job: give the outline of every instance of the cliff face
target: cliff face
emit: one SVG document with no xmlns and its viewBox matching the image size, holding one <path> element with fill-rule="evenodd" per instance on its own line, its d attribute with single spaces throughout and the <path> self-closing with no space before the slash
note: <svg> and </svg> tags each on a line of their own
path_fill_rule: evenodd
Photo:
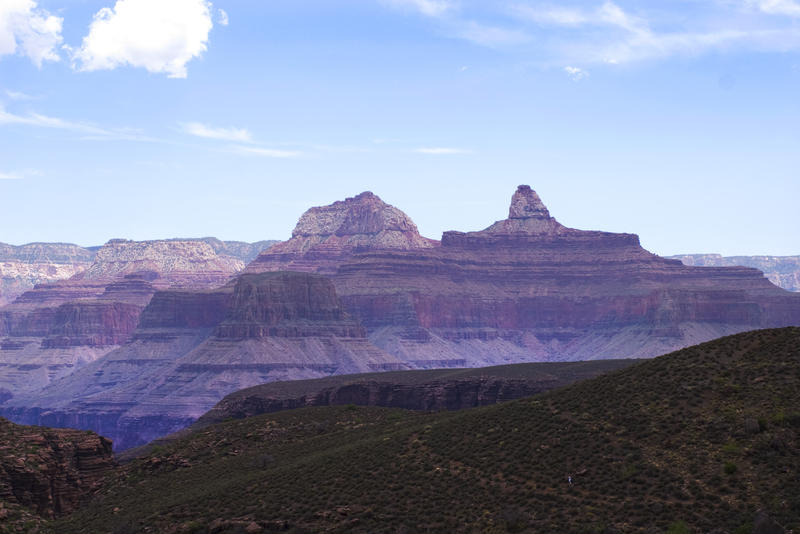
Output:
<svg viewBox="0 0 800 534">
<path fill-rule="evenodd" d="M 49 243 L 33 243 L 20 246 L 14 246 L 0 243 L 0 306 L 10 303 L 17 297 L 37 284 L 55 281 L 71 277 L 87 268 L 91 263 L 94 253 L 87 249 L 71 244 Z"/>
<path fill-rule="evenodd" d="M 114 464 L 110 441 L 93 433 L 83 431 L 20 426 L 0 418 L 0 501 L 23 507 L 43 517 L 52 517 L 69 513 L 99 488 L 104 476 L 113 468 Z"/>
<path fill-rule="evenodd" d="M 268 383 L 237 391 L 226 396 L 193 425 L 194 429 L 221 422 L 289 409 L 311 406 L 355 405 L 392 407 L 415 410 L 458 410 L 502 402 L 532 395 L 632 365 L 637 360 L 607 360 L 596 362 L 534 363 L 510 365 L 475 369 L 445 369 L 389 372 L 330 377 L 321 379 Z"/>
<path fill-rule="evenodd" d="M 140 314 L 157 290 L 169 288 L 203 289 L 223 285 L 245 266 L 241 261 L 231 257 L 217 255 L 207 242 L 196 240 L 179 240 L 138 242 L 114 240 L 97 250 L 92 263 L 83 271 L 69 279 L 37 286 L 21 295 L 12 303 L 0 308 L 0 387 L 14 395 L 35 391 L 55 379 L 68 375 L 79 367 L 100 357 L 129 340 L 139 322 Z"/>
<path fill-rule="evenodd" d="M 325 206 L 311 208 L 302 215 L 289 240 L 272 246 L 260 254 L 247 268 L 247 272 L 258 272 L 288 270 L 332 274 L 344 262 L 361 250 L 401 250 L 433 248 L 438 242 L 420 236 L 417 227 L 407 215 L 398 209 L 385 203 L 377 196 L 370 192 L 365 192 L 354 197 Z"/>
<path fill-rule="evenodd" d="M 2 413 L 18 422 L 93 429 L 111 438 L 118 449 L 139 445 L 188 425 L 228 393 L 246 387 L 275 380 L 316 377 L 340 374 L 406 368 L 400 361 L 370 344 L 363 327 L 345 312 L 330 281 L 319 275 L 292 271 L 242 275 L 222 288 L 202 291 L 174 290 L 157 292 L 142 314 L 140 323 L 128 343 L 42 390 L 8 400 L 2 407 Z"/>
<path fill-rule="evenodd" d="M 112 240 L 99 250 L 92 265 L 86 269 L 83 279 L 115 279 L 128 274 L 147 272 L 158 273 L 158 280 L 171 287 L 213 287 L 226 283 L 233 274 L 243 270 L 244 264 L 240 260 L 227 256 L 219 256 L 209 244 L 203 241 L 191 240 L 142 241 Z"/>
<path fill-rule="evenodd" d="M 789 291 L 800 292 L 800 256 L 734 256 L 724 257 L 718 254 L 690 254 L 684 255 L 670 256 L 670 258 L 678 260 L 686 265 L 704 267 L 739 266 L 743 266 L 755 268 L 763 272 L 772 283 Z"/>
<path fill-rule="evenodd" d="M 743 267 L 695 268 L 651 254 L 642 248 L 636 235 L 569 229 L 558 223 L 530 188 L 522 185 L 513 196 L 508 218 L 478 232 L 446 232 L 438 248 L 403 251 L 363 252 L 340 266 L 333 280 L 346 308 L 364 323 L 374 343 L 416 367 L 473 366 L 525 361 L 591 359 L 619 357 L 650 357 L 711 338 L 755 328 L 800 324 L 800 297 L 776 288 L 757 270 Z"/>
</svg>

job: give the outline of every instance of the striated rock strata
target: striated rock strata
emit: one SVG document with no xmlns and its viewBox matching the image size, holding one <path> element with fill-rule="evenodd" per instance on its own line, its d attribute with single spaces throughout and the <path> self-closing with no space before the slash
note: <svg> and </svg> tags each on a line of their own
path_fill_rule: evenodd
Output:
<svg viewBox="0 0 800 534">
<path fill-rule="evenodd" d="M 651 254 L 640 246 L 637 235 L 568 229 L 553 218 L 534 191 L 522 185 L 513 195 L 508 217 L 479 232 L 444 232 L 440 247 L 426 249 L 362 252 L 341 265 L 332 279 L 346 308 L 366 325 L 372 342 L 414 367 L 473 366 L 531 361 L 637 357 L 650 357 L 713 338 L 750 329 L 800 324 L 800 296 L 775 287 L 757 270 L 743 267 L 695 268 Z"/>
<path fill-rule="evenodd" d="M 92 251 L 72 244 L 52 243 L 33 243 L 17 246 L 0 243 L 0 306 L 10 303 L 17 297 L 37 284 L 69 278 L 82 271 L 90 265 L 94 255 Z"/>
<path fill-rule="evenodd" d="M 243 274 L 222 288 L 203 291 L 171 290 L 156 293 L 142 314 L 141 319 L 129 342 L 40 391 L 8 400 L 2 407 L 2 413 L 16 421 L 62 427 L 90 428 L 112 438 L 117 450 L 137 445 L 187 426 L 229 392 L 270 381 L 407 368 L 401 362 L 370 343 L 362 326 L 344 311 L 330 281 L 316 274 L 291 272 Z"/>
<path fill-rule="evenodd" d="M 198 420 L 192 428 L 199 428 L 228 420 L 308 406 L 357 405 L 390 407 L 417 410 L 457 410 L 488 405 L 533 395 L 631 365 L 638 360 L 606 360 L 594 362 L 533 363 L 471 369 L 444 369 L 384 372 L 288 382 L 276 382 L 259 385 L 229 394 Z"/>
<path fill-rule="evenodd" d="M 0 417 L 0 502 L 23 507 L 42 517 L 52 517 L 69 513 L 100 487 L 103 477 L 113 468 L 114 464 L 110 441 L 93 433 L 75 430 L 54 429 L 16 425 Z M 1 524 L 8 518 L 1 518 Z"/>
<path fill-rule="evenodd" d="M 195 240 L 148 241 L 142 242 L 112 240 L 97 251 L 92 264 L 82 272 L 68 279 L 49 284 L 40 284 L 20 296 L 12 303 L 0 309 L 0 388 L 14 395 L 35 391 L 56 379 L 67 375 L 86 363 L 93 361 L 129 340 L 139 321 L 140 314 L 156 290 L 177 287 L 190 289 L 215 287 L 225 283 L 245 266 L 241 261 L 227 256 L 218 256 L 207 242 Z"/>
<path fill-rule="evenodd" d="M 371 250 L 400 250 L 433 248 L 439 244 L 435 241 L 422 237 L 413 221 L 402 211 L 385 203 L 377 196 L 370 192 L 365 192 L 354 197 L 325 206 L 311 208 L 302 215 L 293 232 L 290 240 L 272 246 L 260 254 L 247 268 L 247 272 L 258 272 L 288 270 L 333 274 L 339 265 L 359 252 Z"/>
<path fill-rule="evenodd" d="M 711 267 L 730 266 L 743 266 L 755 268 L 761 270 L 772 283 L 789 291 L 800 292 L 800 256 L 734 256 L 724 257 L 719 254 L 689 254 L 685 255 L 669 256 L 669 258 L 678 260 L 689 266 Z"/>
</svg>

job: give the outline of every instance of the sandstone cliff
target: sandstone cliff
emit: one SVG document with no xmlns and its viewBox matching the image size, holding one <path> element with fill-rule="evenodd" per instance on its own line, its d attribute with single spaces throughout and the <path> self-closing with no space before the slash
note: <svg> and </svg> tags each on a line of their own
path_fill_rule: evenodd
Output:
<svg viewBox="0 0 800 534">
<path fill-rule="evenodd" d="M 508 217 L 479 232 L 444 232 L 440 248 L 362 252 L 341 265 L 332 278 L 346 308 L 364 323 L 374 344 L 415 367 L 474 366 L 530 361 L 653 356 L 716 337 L 755 328 L 800 324 L 800 296 L 776 288 L 757 270 L 743 267 L 695 268 L 651 254 L 640 246 L 637 235 L 568 229 L 555 220 L 533 190 L 522 185 L 513 196 Z"/>
<path fill-rule="evenodd" d="M 247 268 L 247 272 L 257 272 L 287 270 L 315 272 L 326 274 L 334 273 L 338 266 L 358 252 L 368 250 L 400 250 L 433 248 L 438 242 L 420 236 L 417 227 L 407 215 L 398 209 L 385 203 L 377 196 L 370 192 L 364 192 L 354 197 L 325 206 L 311 208 L 302 215 L 293 232 L 290 240 L 272 246 L 260 254 Z"/>
<path fill-rule="evenodd" d="M 68 278 L 86 269 L 91 263 L 94 253 L 87 249 L 72 244 L 50 243 L 33 243 L 17 246 L 0 243 L 0 306 L 10 303 L 17 297 L 37 284 L 49 282 Z"/>
<path fill-rule="evenodd" d="M 100 487 L 103 477 L 113 468 L 114 464 L 110 441 L 93 433 L 75 430 L 54 429 L 16 425 L 0 418 L 0 525 L 11 520 L 8 513 L 1 514 L 9 505 L 21 507 L 41 517 L 52 517 L 69 513 Z"/>
<path fill-rule="evenodd" d="M 133 333 L 131 341 L 40 391 L 7 400 L 1 412 L 16 421 L 62 427 L 90 428 L 112 438 L 117 449 L 135 446 L 187 426 L 227 394 L 238 389 L 270 381 L 407 368 L 401 362 L 369 343 L 364 328 L 344 311 L 329 280 L 316 274 L 289 272 L 243 274 L 222 288 L 202 291 L 170 290 L 156 293 L 142 314 L 139 326 Z"/>
<path fill-rule="evenodd" d="M 232 257 L 217 255 L 207 242 L 196 240 L 143 241 L 113 240 L 97 250 L 91 265 L 71 278 L 48 284 L 41 284 L 21 295 L 12 303 L 0 308 L 0 387 L 13 395 L 34 391 L 109 352 L 129 340 L 139 321 L 140 314 L 157 290 L 175 287 L 190 288 L 211 288 L 224 284 L 245 267 L 243 262 Z"/>
<path fill-rule="evenodd" d="M 669 258 L 678 260 L 689 266 L 711 267 L 730 266 L 743 266 L 755 268 L 763 272 L 772 283 L 789 291 L 800 292 L 800 256 L 734 256 L 724 257 L 718 254 L 689 254 L 685 255 L 670 256 Z"/>
</svg>

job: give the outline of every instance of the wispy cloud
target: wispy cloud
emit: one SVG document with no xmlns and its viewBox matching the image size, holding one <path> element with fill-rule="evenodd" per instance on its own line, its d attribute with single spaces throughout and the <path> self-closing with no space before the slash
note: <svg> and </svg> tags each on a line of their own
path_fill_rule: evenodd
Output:
<svg viewBox="0 0 800 534">
<path fill-rule="evenodd" d="M 217 22 L 222 26 L 228 26 L 229 24 L 229 17 L 226 11 L 221 8 L 217 10 L 218 15 Z"/>
<path fill-rule="evenodd" d="M 454 6 L 453 2 L 446 0 L 383 0 L 384 3 L 395 7 L 408 8 L 415 10 L 426 16 L 439 17 L 453 10 Z"/>
<path fill-rule="evenodd" d="M 800 17 L 800 2 L 793 0 L 748 0 L 748 4 L 755 7 L 765 13 L 773 15 L 783 15 L 793 17 Z"/>
<path fill-rule="evenodd" d="M 796 25 L 800 14 L 800 0 L 723 0 L 682 3 L 680 8 L 656 7 L 648 3 L 630 3 L 630 10 L 612 0 L 590 0 L 579 3 L 553 2 L 549 0 L 513 0 L 509 3 L 445 2 L 437 8 L 424 7 L 411 0 L 380 0 L 387 5 L 413 7 L 419 12 L 436 19 L 439 33 L 487 47 L 509 49 L 529 55 L 529 60 L 546 66 L 584 64 L 618 64 L 650 60 L 661 60 L 676 56 L 696 56 L 713 52 L 745 51 L 784 52 L 800 50 L 800 28 Z M 580 73 L 570 73 L 573 78 Z"/>
<path fill-rule="evenodd" d="M 240 142 L 252 142 L 252 138 L 251 134 L 247 129 L 230 127 L 213 127 L 197 122 L 181 123 L 182 132 L 199 137 L 213 139 Z"/>
<path fill-rule="evenodd" d="M 455 20 L 448 23 L 446 32 L 452 36 L 460 38 L 474 43 L 483 46 L 492 48 L 513 45 L 518 45 L 530 42 L 532 38 L 531 34 L 519 29 L 486 24 L 470 20 Z"/>
<path fill-rule="evenodd" d="M 129 128 L 105 128 L 89 123 L 66 120 L 37 113 L 32 113 L 25 115 L 21 115 L 8 112 L 0 104 L 0 125 L 21 125 L 33 127 L 70 131 L 81 135 L 81 139 L 88 140 L 122 140 L 146 142 L 159 142 L 160 140 L 146 135 L 137 130 Z"/>
<path fill-rule="evenodd" d="M 12 100 L 19 101 L 35 100 L 38 97 L 21 92 L 9 90 L 5 90 L 5 93 L 8 98 Z"/>
<path fill-rule="evenodd" d="M 23 179 L 23 176 L 17 173 L 13 173 L 5 172 L 0 171 L 0 180 L 18 180 Z"/>
<path fill-rule="evenodd" d="M 467 154 L 471 152 L 465 149 L 449 147 L 421 147 L 416 149 L 415 148 L 415 152 L 422 154 L 431 155 L 448 155 Z"/>
<path fill-rule="evenodd" d="M 235 145 L 230 148 L 233 152 L 245 155 L 251 155 L 272 158 L 297 158 L 304 155 L 303 151 L 293 150 L 289 150 L 269 148 L 247 145 Z"/>
<path fill-rule="evenodd" d="M 589 73 L 581 68 L 570 66 L 565 66 L 564 70 L 570 78 L 574 81 L 579 81 L 588 77 Z"/>
</svg>

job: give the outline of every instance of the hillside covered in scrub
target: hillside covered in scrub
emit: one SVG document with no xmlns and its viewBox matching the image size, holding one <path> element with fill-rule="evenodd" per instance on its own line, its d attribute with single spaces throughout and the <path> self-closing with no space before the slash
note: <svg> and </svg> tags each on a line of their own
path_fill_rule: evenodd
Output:
<svg viewBox="0 0 800 534">
<path fill-rule="evenodd" d="M 211 425 L 125 465 L 92 504 L 55 525 L 59 532 L 255 532 L 277 530 L 293 532 L 452 532 L 456 531 L 615 532 L 750 532 L 759 511 L 786 528 L 800 528 L 800 327 L 747 332 L 684 349 L 613 373 L 530 398 L 461 412 L 418 413 L 395 409 L 350 406 L 302 408 Z"/>
</svg>

